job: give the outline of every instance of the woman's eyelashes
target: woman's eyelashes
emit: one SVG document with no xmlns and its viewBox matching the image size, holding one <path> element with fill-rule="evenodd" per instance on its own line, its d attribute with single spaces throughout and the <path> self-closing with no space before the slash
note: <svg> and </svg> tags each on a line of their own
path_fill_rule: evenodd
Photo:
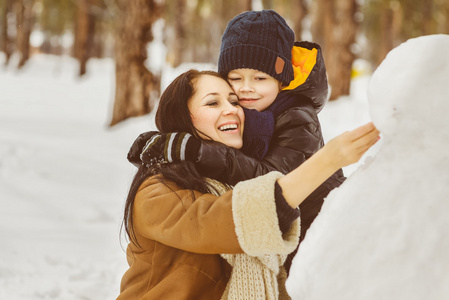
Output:
<svg viewBox="0 0 449 300">
<path fill-rule="evenodd" d="M 205 103 L 205 106 L 214 107 L 216 107 L 220 105 L 221 104 L 221 100 L 210 100 Z M 232 105 L 235 106 L 239 106 L 239 104 L 237 96 L 234 95 L 230 97 L 226 100 Z"/>
<path fill-rule="evenodd" d="M 207 102 L 204 104 L 207 106 L 216 106 L 218 105 L 218 101 L 216 100 L 211 100 Z"/>
<path fill-rule="evenodd" d="M 228 99 L 228 101 L 232 104 L 230 105 L 239 106 L 238 98 L 236 94 L 231 94 Z"/>
</svg>

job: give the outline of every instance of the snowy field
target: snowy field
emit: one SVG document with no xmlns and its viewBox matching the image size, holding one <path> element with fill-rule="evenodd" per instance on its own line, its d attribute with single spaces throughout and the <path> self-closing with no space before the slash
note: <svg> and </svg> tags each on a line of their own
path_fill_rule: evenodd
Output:
<svg viewBox="0 0 449 300">
<path fill-rule="evenodd" d="M 119 292 L 120 279 L 127 267 L 125 255 L 126 241 L 119 237 L 123 206 L 135 168 L 125 159 L 129 147 L 140 132 L 155 129 L 151 115 L 125 121 L 112 129 L 107 126 L 111 112 L 114 89 L 114 66 L 112 60 L 91 60 L 88 65 L 88 75 L 81 79 L 76 76 L 78 67 L 71 58 L 39 55 L 33 57 L 23 70 L 2 67 L 4 58 L 0 53 L 0 144 L 0 235 L 2 239 L 0 250 L 0 299 L 26 300 L 45 299 L 93 299 L 115 299 Z M 327 104 L 319 115 L 326 140 L 346 130 L 352 129 L 370 120 L 366 95 L 369 76 L 354 78 L 351 95 Z M 352 173 L 357 166 L 346 168 L 346 174 Z"/>
</svg>

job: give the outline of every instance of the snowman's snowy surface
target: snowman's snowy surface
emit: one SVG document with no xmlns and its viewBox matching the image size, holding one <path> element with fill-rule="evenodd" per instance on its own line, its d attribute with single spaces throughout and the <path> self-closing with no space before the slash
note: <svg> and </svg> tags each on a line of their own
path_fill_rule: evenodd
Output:
<svg viewBox="0 0 449 300">
<path fill-rule="evenodd" d="M 341 187 L 331 192 L 324 204 L 320 214 L 312 225 L 294 260 L 287 283 L 287 290 L 293 299 L 347 300 L 352 299 L 449 299 L 449 71 L 449 35 L 432 35 L 412 39 L 391 51 L 373 75 L 368 90 L 372 120 L 382 133 L 380 150 L 348 178 Z"/>
</svg>

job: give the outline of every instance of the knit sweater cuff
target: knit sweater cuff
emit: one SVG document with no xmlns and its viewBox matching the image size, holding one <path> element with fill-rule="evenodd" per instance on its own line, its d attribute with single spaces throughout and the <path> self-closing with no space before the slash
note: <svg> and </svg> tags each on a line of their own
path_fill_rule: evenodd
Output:
<svg viewBox="0 0 449 300">
<path fill-rule="evenodd" d="M 279 221 L 279 226 L 282 233 L 285 234 L 288 230 L 293 222 L 300 217 L 300 210 L 292 208 L 287 202 L 284 197 L 282 193 L 282 189 L 276 181 L 275 184 L 275 197 L 276 209 Z"/>
<path fill-rule="evenodd" d="M 275 198 L 275 182 L 284 175 L 275 171 L 252 179 L 240 182 L 234 187 L 232 199 L 232 206 L 235 228 L 239 243 L 243 251 L 247 254 L 253 256 L 258 256 L 268 254 L 288 254 L 294 250 L 299 241 L 300 231 L 300 223 L 298 218 L 292 222 L 287 231 L 283 233 L 280 227 Z"/>
</svg>

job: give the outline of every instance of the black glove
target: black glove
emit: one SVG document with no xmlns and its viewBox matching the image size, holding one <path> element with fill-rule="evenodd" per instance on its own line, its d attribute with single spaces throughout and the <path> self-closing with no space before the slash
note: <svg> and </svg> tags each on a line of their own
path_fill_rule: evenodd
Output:
<svg viewBox="0 0 449 300">
<path fill-rule="evenodd" d="M 149 165 L 154 158 L 161 158 L 165 161 L 170 163 L 172 162 L 189 161 L 196 162 L 198 159 L 198 155 L 201 144 L 201 141 L 190 134 L 184 132 L 180 133 L 174 132 L 175 133 L 157 134 L 148 139 L 141 152 L 140 157 L 141 162 Z"/>
</svg>

